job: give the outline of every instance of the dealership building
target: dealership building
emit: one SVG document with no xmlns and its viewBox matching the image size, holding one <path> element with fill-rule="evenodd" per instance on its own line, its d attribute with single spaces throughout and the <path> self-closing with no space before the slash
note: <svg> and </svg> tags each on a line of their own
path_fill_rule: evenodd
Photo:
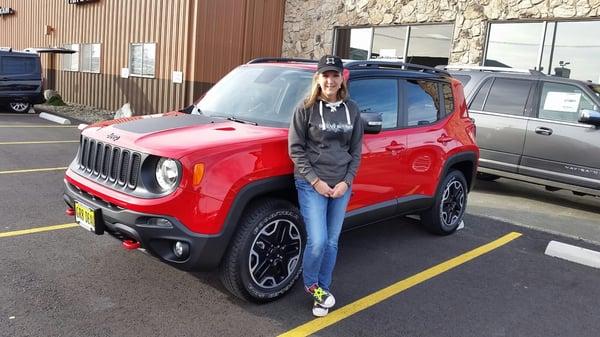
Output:
<svg viewBox="0 0 600 337">
<path fill-rule="evenodd" d="M 0 45 L 17 49 L 32 47 L 64 47 L 78 51 L 75 55 L 42 55 L 47 86 L 54 88 L 68 101 L 114 110 L 128 101 L 139 115 L 181 108 L 197 99 L 216 81 L 234 67 L 256 57 L 273 56 L 315 58 L 331 53 L 350 59 L 391 59 L 426 65 L 466 64 L 541 70 L 545 74 L 570 73 L 571 78 L 600 82 L 600 0 L 482 0 L 478 1 L 450 0 L 430 1 L 416 0 L 62 0 L 0 0 Z"/>
</svg>

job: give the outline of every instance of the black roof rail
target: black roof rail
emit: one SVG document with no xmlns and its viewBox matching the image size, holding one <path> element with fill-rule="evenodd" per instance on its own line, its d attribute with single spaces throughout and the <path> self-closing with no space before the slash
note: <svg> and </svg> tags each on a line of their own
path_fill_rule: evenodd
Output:
<svg viewBox="0 0 600 337">
<path fill-rule="evenodd" d="M 458 64 L 456 65 L 451 65 L 437 66 L 436 68 L 440 69 L 451 70 L 469 70 L 478 71 L 501 72 L 518 73 L 535 75 L 540 76 L 547 76 L 546 74 L 538 70 L 532 69 L 524 69 L 505 67 L 482 66 L 474 65 L 462 65 Z"/>
<path fill-rule="evenodd" d="M 433 73 L 439 73 L 447 76 L 451 76 L 448 72 L 443 69 L 439 69 L 432 67 L 409 63 L 400 62 L 396 62 L 373 60 L 360 60 L 356 61 L 351 61 L 344 64 L 345 68 L 352 69 L 362 68 L 366 67 L 397 68 L 397 69 L 414 70 Z"/>
<path fill-rule="evenodd" d="M 262 58 L 257 58 L 250 61 L 246 64 L 265 63 L 284 63 L 288 62 L 307 63 L 316 63 L 319 61 L 317 60 L 308 59 L 296 58 L 284 58 L 268 57 L 264 57 Z"/>
</svg>

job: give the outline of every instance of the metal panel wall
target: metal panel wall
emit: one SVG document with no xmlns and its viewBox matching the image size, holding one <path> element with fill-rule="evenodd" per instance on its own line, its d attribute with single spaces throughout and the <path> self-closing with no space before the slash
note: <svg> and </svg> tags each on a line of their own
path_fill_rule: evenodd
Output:
<svg viewBox="0 0 600 337">
<path fill-rule="evenodd" d="M 192 80 L 187 68 L 188 60 L 188 46 L 185 42 L 189 33 L 189 12 L 190 0 L 101 0 L 92 3 L 72 5 L 65 0 L 2 0 L 1 6 L 13 8 L 17 13 L 0 19 L 0 46 L 10 46 L 17 49 L 32 47 L 62 46 L 66 44 L 101 43 L 101 59 L 100 74 L 61 70 L 61 55 L 45 55 L 41 58 L 50 78 L 55 77 L 56 88 L 66 101 L 115 110 L 128 101 L 137 114 L 155 113 L 180 108 L 189 100 L 185 95 L 185 84 L 175 84 L 171 82 L 172 70 L 184 71 L 184 79 Z M 138 42 L 156 43 L 156 78 L 144 78 L 138 77 L 120 78 L 120 70 L 129 66 L 129 44 Z M 50 34 L 46 36 L 46 24 L 53 28 Z"/>
<path fill-rule="evenodd" d="M 0 0 L 0 6 L 14 8 L 16 14 L 0 18 L 0 46 L 10 46 L 16 49 L 31 47 L 53 47 L 68 44 L 101 43 L 101 69 L 99 74 L 61 70 L 61 56 L 43 55 L 42 60 L 49 79 L 66 101 L 115 110 L 128 101 L 137 115 L 167 111 L 184 107 L 205 92 L 214 83 L 233 68 L 255 57 L 281 55 L 285 0 L 100 0 L 88 4 L 70 5 L 67 0 Z M 120 77 L 120 69 L 128 67 L 130 43 L 156 43 L 156 78 L 130 77 L 126 79 Z M 184 84 L 172 84 L 172 71 L 184 71 Z M 52 27 L 52 31 L 47 35 L 45 25 Z"/>
<path fill-rule="evenodd" d="M 192 96 L 197 97 L 207 90 L 211 85 L 236 66 L 259 56 L 269 56 L 280 57 L 283 39 L 283 19 L 285 11 L 285 0 L 195 0 L 195 4 L 192 10 L 192 18 L 194 22 L 192 34 L 195 38 L 190 43 L 195 51 L 194 66 L 195 81 L 192 91 Z"/>
</svg>

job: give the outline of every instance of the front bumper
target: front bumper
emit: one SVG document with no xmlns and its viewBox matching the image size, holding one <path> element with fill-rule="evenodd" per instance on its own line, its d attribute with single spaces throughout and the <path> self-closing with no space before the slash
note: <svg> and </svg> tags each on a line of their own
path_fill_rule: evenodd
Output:
<svg viewBox="0 0 600 337">
<path fill-rule="evenodd" d="M 159 259 L 181 270 L 190 271 L 210 270 L 218 266 L 228 241 L 223 235 L 204 235 L 191 232 L 177 218 L 155 214 L 146 214 L 125 209 L 107 202 L 79 188 L 65 180 L 65 190 L 63 199 L 70 208 L 74 208 L 75 201 L 99 211 L 96 220 L 96 233 L 101 235 L 105 232 L 122 241 L 129 240 L 134 240 L 140 243 L 142 248 Z M 189 244 L 189 255 L 182 259 L 177 258 L 173 251 L 173 245 L 178 241 Z M 159 218 L 166 219 L 172 224 L 169 226 L 148 225 L 149 218 Z"/>
</svg>

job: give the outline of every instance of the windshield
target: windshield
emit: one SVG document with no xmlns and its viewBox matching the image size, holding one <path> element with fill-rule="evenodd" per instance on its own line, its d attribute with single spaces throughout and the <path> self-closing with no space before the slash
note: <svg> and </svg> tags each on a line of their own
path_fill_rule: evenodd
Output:
<svg viewBox="0 0 600 337">
<path fill-rule="evenodd" d="M 212 117 L 219 117 L 230 118 L 241 121 L 251 122 L 261 125 L 284 127 L 288 127 L 294 110 L 307 95 L 310 88 L 312 77 L 312 72 L 305 70 L 276 66 L 263 65 L 265 66 L 242 66 L 232 71 L 211 88 L 193 110 L 191 114 L 201 114 Z"/>
</svg>

